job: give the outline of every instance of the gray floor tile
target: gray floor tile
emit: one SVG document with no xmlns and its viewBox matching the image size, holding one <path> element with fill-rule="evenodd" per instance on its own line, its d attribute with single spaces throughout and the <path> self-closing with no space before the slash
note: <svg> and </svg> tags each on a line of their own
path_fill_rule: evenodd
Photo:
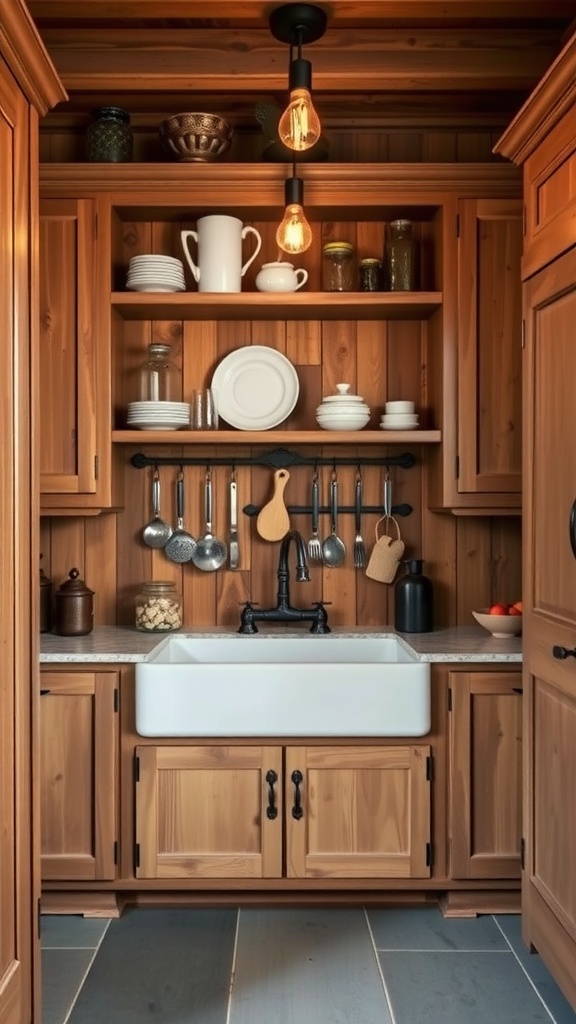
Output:
<svg viewBox="0 0 576 1024">
<path fill-rule="evenodd" d="M 367 914 L 377 950 L 419 950 L 423 951 L 446 950 L 469 950 L 506 951 L 508 946 L 492 917 L 484 916 L 473 919 L 445 919 L 437 907 L 402 909 L 368 909 Z"/>
<path fill-rule="evenodd" d="M 361 909 L 266 908 L 262 909 L 241 909 L 240 914 L 234 980 L 229 1024 L 288 1024 L 312 1021 L 316 1024 L 392 1024 L 364 913 Z"/>
<path fill-rule="evenodd" d="M 128 911 L 118 920 L 112 920 L 96 955 L 90 973 L 71 1014 L 70 1024 L 137 1024 L 153 1019 L 156 1024 L 226 1024 L 226 1020 L 237 917 L 237 911 L 225 909 L 181 909 L 171 910 L 138 908 Z"/>
<path fill-rule="evenodd" d="M 72 915 L 42 915 L 41 920 L 41 943 L 43 948 L 97 948 L 108 926 L 108 919 L 95 919 Z"/>
<path fill-rule="evenodd" d="M 94 955 L 94 949 L 42 949 L 42 1024 L 63 1024 L 73 1003 Z"/>
<path fill-rule="evenodd" d="M 522 940 L 521 931 L 521 919 L 519 915 L 500 915 L 495 918 L 518 958 L 550 1011 L 557 1024 L 576 1024 L 576 1013 L 572 1008 L 557 985 L 540 956 L 530 952 Z"/>
<path fill-rule="evenodd" d="M 379 957 L 396 1024 L 498 1024 L 551 1024 L 551 1018 L 511 952 L 475 952 L 381 952 Z"/>
</svg>

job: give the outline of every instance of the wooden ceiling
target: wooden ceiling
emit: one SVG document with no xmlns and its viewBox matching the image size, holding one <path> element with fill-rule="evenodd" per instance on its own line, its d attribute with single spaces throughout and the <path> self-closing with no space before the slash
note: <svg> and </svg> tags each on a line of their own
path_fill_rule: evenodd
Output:
<svg viewBox="0 0 576 1024">
<path fill-rule="evenodd" d="M 397 118 L 406 123 L 506 123 L 515 113 L 576 26 L 576 0 L 318 0 L 328 14 L 328 27 L 322 39 L 305 47 L 304 56 L 312 61 L 315 102 L 324 122 L 362 127 Z M 254 114 L 255 101 L 284 103 L 287 83 L 288 47 L 274 39 L 269 28 L 269 14 L 279 3 L 252 0 L 29 0 L 29 9 L 70 97 L 66 110 L 81 111 L 101 102 L 113 102 L 143 114 L 188 109 L 219 110 L 238 123 Z"/>
</svg>

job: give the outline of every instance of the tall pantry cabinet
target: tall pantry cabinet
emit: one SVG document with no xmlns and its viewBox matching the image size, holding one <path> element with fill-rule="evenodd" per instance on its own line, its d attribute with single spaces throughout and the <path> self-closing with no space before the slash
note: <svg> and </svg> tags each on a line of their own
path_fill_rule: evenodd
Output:
<svg viewBox="0 0 576 1024">
<path fill-rule="evenodd" d="M 498 144 L 498 151 L 524 166 L 525 231 L 522 273 L 524 284 L 523 314 L 525 327 L 524 402 L 524 548 L 523 553 L 524 607 L 523 680 L 524 696 L 524 867 L 522 887 L 523 932 L 525 941 L 538 950 L 572 1004 L 576 1006 L 576 821 L 573 811 L 573 795 L 576 778 L 576 471 L 574 377 L 576 362 L 576 144 L 576 39 L 574 35 Z"/>
<path fill-rule="evenodd" d="M 3 531 L 0 549 L 0 649 L 2 653 L 0 697 L 0 1023 L 23 1024 L 39 1018 L 39 956 L 37 900 L 39 896 L 38 809 L 31 782 L 37 773 L 38 653 L 38 554 L 37 525 L 39 510 L 35 441 L 38 378 L 36 366 L 37 346 L 38 289 L 36 259 L 38 159 L 38 118 L 66 96 L 21 0 L 3 0 L 0 27 L 0 338 L 0 378 L 2 390 L 0 405 L 0 523 Z"/>
</svg>

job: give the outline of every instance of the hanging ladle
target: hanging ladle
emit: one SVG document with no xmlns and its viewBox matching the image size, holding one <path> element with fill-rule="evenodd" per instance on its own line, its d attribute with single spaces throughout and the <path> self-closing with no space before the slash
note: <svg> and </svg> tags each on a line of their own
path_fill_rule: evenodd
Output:
<svg viewBox="0 0 576 1024">
<path fill-rule="evenodd" d="M 212 534 L 212 483 L 210 469 L 206 473 L 205 488 L 205 531 L 203 536 L 198 539 L 191 558 L 194 565 L 204 571 L 213 571 L 218 569 L 225 561 L 227 557 L 227 544 Z"/>
<path fill-rule="evenodd" d="M 330 567 L 338 567 L 342 565 L 346 556 L 346 548 L 344 543 L 337 533 L 338 499 L 338 491 L 337 476 L 334 470 L 331 478 L 330 493 L 331 515 L 331 531 L 324 541 L 322 547 L 322 556 L 324 564 Z"/>
<path fill-rule="evenodd" d="M 143 527 L 142 534 L 143 541 L 150 547 L 155 548 L 163 548 L 172 535 L 172 527 L 160 517 L 160 477 L 157 467 L 154 472 L 152 483 L 152 502 L 153 518 Z"/>
</svg>

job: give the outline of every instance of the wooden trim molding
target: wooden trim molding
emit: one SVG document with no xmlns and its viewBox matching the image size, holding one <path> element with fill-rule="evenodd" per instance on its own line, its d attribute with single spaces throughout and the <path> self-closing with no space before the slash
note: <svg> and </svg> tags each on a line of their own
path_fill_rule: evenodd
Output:
<svg viewBox="0 0 576 1024">
<path fill-rule="evenodd" d="M 2 19 L 0 23 L 0 52 L 25 95 L 41 116 L 58 103 L 69 98 L 66 92 L 28 12 L 22 0 L 2 0 Z"/>
<path fill-rule="evenodd" d="M 576 102 L 576 31 L 551 66 L 538 85 L 496 144 L 493 151 L 510 159 L 520 165 L 527 159 L 566 112 Z"/>
</svg>

